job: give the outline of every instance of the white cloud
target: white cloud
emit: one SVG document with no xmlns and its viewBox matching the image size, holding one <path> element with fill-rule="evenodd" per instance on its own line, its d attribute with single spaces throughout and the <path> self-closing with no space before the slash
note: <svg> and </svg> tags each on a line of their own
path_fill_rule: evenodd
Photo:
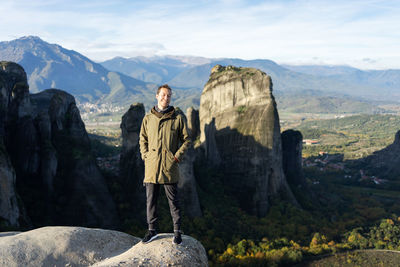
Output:
<svg viewBox="0 0 400 267">
<path fill-rule="evenodd" d="M 37 1 L 5 0 L 0 7 L 0 11 L 3 15 L 0 19 L 0 23 L 8 26 L 1 29 L 0 40 L 8 40 L 25 35 L 37 35 L 50 42 L 57 43 L 69 49 L 73 49 L 96 60 L 102 60 L 116 56 L 128 56 L 159 54 L 193 55 L 211 57 L 265 58 L 287 63 L 305 62 L 309 63 L 347 64 L 365 68 L 400 68 L 398 48 L 400 44 L 400 34 L 398 30 L 400 5 L 395 1 L 366 0 L 362 1 L 305 1 L 246 1 L 242 0 L 230 1 L 146 1 L 55 1 L 46 0 Z M 364 58 L 370 58 L 375 61 L 364 62 Z"/>
</svg>

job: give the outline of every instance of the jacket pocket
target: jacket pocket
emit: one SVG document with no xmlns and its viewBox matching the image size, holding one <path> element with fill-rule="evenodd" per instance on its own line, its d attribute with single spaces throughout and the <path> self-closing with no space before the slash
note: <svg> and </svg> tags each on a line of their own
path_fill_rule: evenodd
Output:
<svg viewBox="0 0 400 267">
<path fill-rule="evenodd" d="M 154 151 L 150 151 L 146 153 L 144 163 L 145 161 L 145 178 L 150 179 L 151 179 L 154 177 L 155 180 L 155 173 L 157 169 L 157 163 L 158 158 L 157 153 L 153 152 Z"/>
<path fill-rule="evenodd" d="M 166 162 L 165 167 L 166 165 L 166 171 L 170 173 L 174 173 L 178 171 L 178 164 L 175 160 L 174 154 L 171 151 L 167 150 L 166 151 Z"/>
</svg>

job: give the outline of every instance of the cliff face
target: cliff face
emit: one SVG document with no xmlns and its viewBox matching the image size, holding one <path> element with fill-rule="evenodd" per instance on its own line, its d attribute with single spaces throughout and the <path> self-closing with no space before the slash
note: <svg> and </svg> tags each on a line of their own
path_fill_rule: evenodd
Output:
<svg viewBox="0 0 400 267">
<path fill-rule="evenodd" d="M 179 164 L 180 180 L 178 184 L 178 187 L 181 193 L 181 202 L 183 205 L 186 214 L 190 217 L 195 217 L 202 216 L 202 213 L 198 196 L 196 185 L 196 180 L 194 174 L 194 170 L 193 165 L 196 158 L 196 154 L 192 144 L 185 154 L 183 160 Z M 188 107 L 187 113 L 188 117 L 187 118 L 181 110 L 177 109 L 187 120 L 187 122 L 191 137 L 192 141 L 195 137 L 193 129 L 198 129 L 198 112 Z"/>
<path fill-rule="evenodd" d="M 199 114 L 201 135 L 200 140 L 203 144 L 206 159 L 210 165 L 219 166 L 224 174 L 224 182 L 227 186 L 229 192 L 238 199 L 242 207 L 252 213 L 261 216 L 266 214 L 269 206 L 268 197 L 283 191 L 292 201 L 296 202 L 287 184 L 282 166 L 282 151 L 279 119 L 275 101 L 272 92 L 272 82 L 270 77 L 257 69 L 248 68 L 224 67 L 217 65 L 212 70 L 209 80 L 205 86 L 201 97 Z"/>
<path fill-rule="evenodd" d="M 127 202 L 131 203 L 135 211 L 138 211 L 145 208 L 145 190 L 143 186 L 144 172 L 144 164 L 141 158 L 139 146 L 139 137 L 141 124 L 145 113 L 145 109 L 143 104 L 139 103 L 130 106 L 129 110 L 124 114 L 120 125 L 122 138 L 122 149 L 120 157 L 120 180 L 124 193 Z"/>
<path fill-rule="evenodd" d="M 188 127 L 190 131 L 192 141 L 195 141 L 199 135 L 200 133 L 199 110 L 197 110 L 192 107 L 191 107 L 186 110 L 186 112 L 188 123 Z"/>
<path fill-rule="evenodd" d="M 20 195 L 34 224 L 76 224 L 86 226 L 92 226 L 115 227 L 118 223 L 117 213 L 104 179 L 99 170 L 91 153 L 89 139 L 74 99 L 71 95 L 60 90 L 50 89 L 37 94 L 29 95 L 25 72 L 19 65 L 12 63 L 3 63 L 7 71 L 19 79 L 14 78 L 14 85 L 8 84 L 8 95 L 12 97 L 10 104 L 6 107 L 7 113 L 4 130 L 5 150 L 9 154 L 13 168 L 15 168 L 17 188 Z"/>
<path fill-rule="evenodd" d="M 11 163 L 8 155 L 4 148 L 1 140 L 0 143 L 0 222 L 3 218 L 9 225 L 18 226 L 19 224 L 18 220 L 20 215 L 19 208 L 17 203 L 17 199 L 15 187 L 15 183 L 16 179 L 15 175 L 15 171 Z"/>
<path fill-rule="evenodd" d="M 302 166 L 302 142 L 303 138 L 301 132 L 294 130 L 286 130 L 281 134 L 282 140 L 283 162 L 283 167 L 285 175 L 289 184 L 293 186 L 301 187 L 306 188 L 307 184 L 303 173 Z"/>
<path fill-rule="evenodd" d="M 0 221 L 5 221 L 5 223 L 15 226 L 19 226 L 20 208 L 17 203 L 16 184 L 16 177 L 15 170 L 11 163 L 10 158 L 5 145 L 6 131 L 6 123 L 9 117 L 14 117 L 18 115 L 18 110 L 16 108 L 21 101 L 25 101 L 28 93 L 28 88 L 25 71 L 18 65 L 14 63 L 1 61 L 0 64 Z"/>
</svg>

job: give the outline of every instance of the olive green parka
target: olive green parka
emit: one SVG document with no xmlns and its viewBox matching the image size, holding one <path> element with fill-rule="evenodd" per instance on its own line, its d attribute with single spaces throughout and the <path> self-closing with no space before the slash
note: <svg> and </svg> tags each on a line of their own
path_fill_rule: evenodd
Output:
<svg viewBox="0 0 400 267">
<path fill-rule="evenodd" d="M 180 162 L 183 158 L 184 154 L 190 146 L 190 139 L 188 131 L 186 119 L 183 114 L 178 113 L 174 108 L 165 114 L 157 112 L 154 107 L 150 113 L 146 114 L 142 122 L 140 133 L 140 148 L 141 156 L 145 164 L 145 170 L 144 183 L 153 183 L 158 184 L 177 183 L 179 180 L 179 170 L 178 163 L 175 158 Z"/>
</svg>

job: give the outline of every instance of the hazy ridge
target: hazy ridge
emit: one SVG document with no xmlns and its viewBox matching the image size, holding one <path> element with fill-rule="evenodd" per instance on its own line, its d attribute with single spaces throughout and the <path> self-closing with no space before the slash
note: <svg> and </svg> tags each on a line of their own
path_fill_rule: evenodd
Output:
<svg viewBox="0 0 400 267">
<path fill-rule="evenodd" d="M 310 112 L 321 113 L 369 113 L 384 112 L 379 101 L 397 103 L 400 89 L 400 70 L 365 71 L 345 66 L 298 66 L 280 65 L 268 59 L 247 60 L 227 58 L 210 58 L 183 56 L 162 56 L 125 58 L 117 57 L 103 62 L 97 63 L 74 51 L 66 49 L 56 44 L 49 44 L 38 37 L 30 36 L 6 42 L 0 42 L 0 59 L 17 62 L 23 66 L 27 73 L 31 92 L 36 92 L 49 88 L 61 88 L 74 95 L 80 103 L 91 103 L 98 106 L 102 104 L 126 107 L 135 102 L 143 102 L 147 109 L 155 103 L 154 91 L 158 84 L 167 83 L 175 88 L 174 94 L 175 104 L 184 110 L 191 106 L 198 107 L 201 92 L 208 79 L 211 68 L 217 64 L 257 68 L 269 74 L 274 82 L 273 89 L 279 103 L 281 111 L 296 112 L 308 111 L 304 104 L 308 102 L 313 103 Z"/>
</svg>

